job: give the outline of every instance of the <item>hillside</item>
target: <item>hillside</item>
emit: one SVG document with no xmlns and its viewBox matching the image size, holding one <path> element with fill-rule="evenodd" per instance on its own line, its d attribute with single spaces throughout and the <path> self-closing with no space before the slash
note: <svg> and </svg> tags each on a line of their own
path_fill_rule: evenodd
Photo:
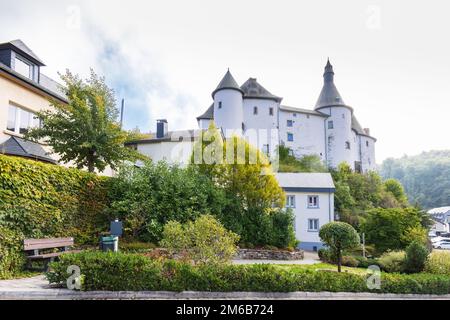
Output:
<svg viewBox="0 0 450 320">
<path fill-rule="evenodd" d="M 382 163 L 380 170 L 380 174 L 385 178 L 394 178 L 399 180 L 403 185 L 410 201 L 413 204 L 417 202 L 422 205 L 425 209 L 450 205 L 450 150 L 444 150 L 442 151 L 436 151 L 424 152 L 415 156 L 405 156 L 399 159 L 389 158 Z"/>
</svg>

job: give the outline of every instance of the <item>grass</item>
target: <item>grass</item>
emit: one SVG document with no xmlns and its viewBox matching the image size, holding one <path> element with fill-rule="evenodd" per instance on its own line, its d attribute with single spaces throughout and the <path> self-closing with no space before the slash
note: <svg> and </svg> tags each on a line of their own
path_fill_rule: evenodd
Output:
<svg viewBox="0 0 450 320">
<path fill-rule="evenodd" d="M 9 277 L 3 277 L 5 278 L 0 277 L 0 280 L 12 280 L 16 279 L 29 278 L 43 274 L 43 272 L 35 271 L 21 270 L 23 271 L 18 272 L 13 275 Z"/>
<path fill-rule="evenodd" d="M 297 271 L 299 272 L 303 270 L 313 270 L 311 271 L 326 270 L 337 271 L 337 266 L 332 264 L 324 263 L 318 263 L 316 264 L 304 264 L 302 265 L 298 264 L 290 265 L 286 264 L 274 265 L 278 268 L 295 272 Z M 366 268 L 355 268 L 343 266 L 342 268 L 342 272 L 346 272 L 358 274 L 366 274 L 367 270 Z"/>
</svg>

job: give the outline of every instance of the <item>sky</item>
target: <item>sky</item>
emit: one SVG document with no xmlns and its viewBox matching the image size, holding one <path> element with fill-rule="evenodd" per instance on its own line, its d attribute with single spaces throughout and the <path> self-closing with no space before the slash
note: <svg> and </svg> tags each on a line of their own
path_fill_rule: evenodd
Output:
<svg viewBox="0 0 450 320">
<path fill-rule="evenodd" d="M 196 118 L 212 103 L 211 93 L 229 68 L 240 85 L 252 76 L 273 94 L 283 97 L 283 105 L 313 109 L 323 83 L 323 70 L 328 56 L 334 67 L 336 85 L 344 101 L 351 106 L 363 127 L 368 127 L 377 139 L 376 150 L 377 164 L 386 158 L 417 154 L 423 151 L 450 148 L 450 43 L 448 39 L 450 2 L 442 1 L 319 0 L 315 1 L 216 0 L 163 1 L 69 0 L 18 0 L 12 1 L 0 0 L 0 43 L 20 38 L 47 64 L 41 71 L 55 80 L 66 68 L 87 78 L 90 68 L 105 77 L 107 84 L 115 90 L 117 100 L 125 99 L 124 129 L 139 128 L 141 132 L 156 131 L 156 119 L 167 118 L 170 130 L 197 128 Z"/>
</svg>

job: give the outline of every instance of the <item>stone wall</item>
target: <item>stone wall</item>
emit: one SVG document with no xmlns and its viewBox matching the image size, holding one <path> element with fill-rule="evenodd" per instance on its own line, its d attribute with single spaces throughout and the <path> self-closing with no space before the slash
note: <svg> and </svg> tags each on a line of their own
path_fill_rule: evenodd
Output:
<svg viewBox="0 0 450 320">
<path fill-rule="evenodd" d="M 277 250 L 255 249 L 239 249 L 236 258 L 239 259 L 272 260 L 300 260 L 304 258 L 304 251 L 302 250 L 286 251 L 288 250 Z"/>
</svg>

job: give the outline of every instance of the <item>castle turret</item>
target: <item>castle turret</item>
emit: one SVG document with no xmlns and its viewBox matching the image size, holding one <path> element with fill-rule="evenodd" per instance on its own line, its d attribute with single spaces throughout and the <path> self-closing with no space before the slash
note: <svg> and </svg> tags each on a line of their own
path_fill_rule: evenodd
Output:
<svg viewBox="0 0 450 320">
<path fill-rule="evenodd" d="M 357 161 L 357 151 L 359 147 L 352 131 L 352 119 L 353 109 L 345 104 L 334 83 L 334 74 L 333 67 L 328 59 L 323 76 L 324 80 L 324 84 L 314 109 L 330 116 L 325 120 L 326 154 L 327 164 L 331 167 L 336 167 L 342 162 L 347 162 L 355 170 L 355 161 Z"/>
<path fill-rule="evenodd" d="M 242 134 L 243 124 L 243 97 L 244 93 L 228 70 L 216 89 L 211 93 L 214 101 L 214 121 L 216 126 L 222 129 L 226 137 L 230 137 L 233 133 L 238 134 Z"/>
</svg>

